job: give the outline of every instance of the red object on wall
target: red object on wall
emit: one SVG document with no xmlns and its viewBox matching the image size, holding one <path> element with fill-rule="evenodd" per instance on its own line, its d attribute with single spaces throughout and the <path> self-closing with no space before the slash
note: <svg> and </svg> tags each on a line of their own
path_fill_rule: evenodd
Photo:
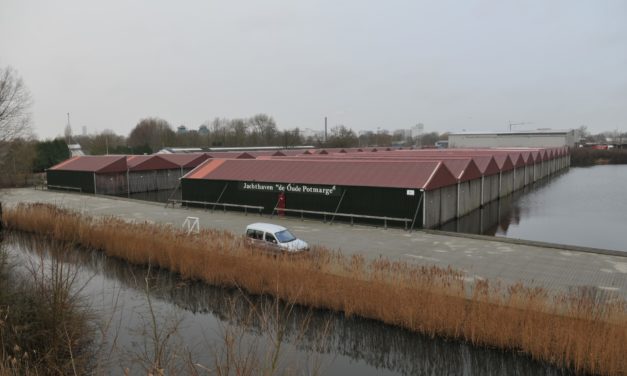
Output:
<svg viewBox="0 0 627 376">
<path fill-rule="evenodd" d="M 284 211 L 286 203 L 286 198 L 284 192 L 280 192 L 279 195 L 277 207 L 278 209 L 278 215 L 282 217 L 283 215 L 284 217 Z"/>
</svg>

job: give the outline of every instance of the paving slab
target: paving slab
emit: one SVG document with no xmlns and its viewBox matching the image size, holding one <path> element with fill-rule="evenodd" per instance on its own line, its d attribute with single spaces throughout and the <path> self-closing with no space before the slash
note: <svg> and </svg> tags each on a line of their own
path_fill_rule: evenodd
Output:
<svg viewBox="0 0 627 376">
<path fill-rule="evenodd" d="M 480 279 L 498 280 L 505 284 L 522 282 L 529 286 L 538 286 L 554 291 L 567 291 L 584 287 L 598 290 L 601 295 L 627 297 L 627 253 L 570 247 L 565 245 L 539 245 L 533 242 L 519 241 L 509 241 L 505 239 L 441 234 L 433 231 L 407 231 L 399 229 L 336 223 L 330 224 L 312 220 L 301 220 L 297 218 L 282 218 L 239 213 L 175 207 L 165 208 L 164 204 L 122 198 L 50 191 L 25 188 L 0 190 L 0 201 L 7 207 L 23 202 L 39 202 L 52 204 L 94 216 L 114 216 L 128 220 L 166 223 L 180 227 L 188 216 L 199 217 L 200 227 L 226 230 L 243 234 L 246 225 L 258 221 L 280 224 L 291 229 L 296 235 L 312 244 L 338 250 L 347 255 L 360 254 L 369 259 L 381 257 L 424 265 L 450 266 L 464 272 L 468 281 Z"/>
</svg>

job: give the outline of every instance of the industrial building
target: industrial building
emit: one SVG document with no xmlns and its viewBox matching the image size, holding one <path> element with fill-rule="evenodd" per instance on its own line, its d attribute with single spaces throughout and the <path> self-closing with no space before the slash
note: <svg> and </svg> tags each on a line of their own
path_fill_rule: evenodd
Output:
<svg viewBox="0 0 627 376">
<path fill-rule="evenodd" d="M 576 131 L 572 129 L 570 130 L 544 130 L 526 131 L 504 132 L 474 132 L 452 133 L 448 135 L 448 148 L 491 148 L 516 147 L 545 148 L 574 147 L 576 142 L 578 142 Z"/>
<path fill-rule="evenodd" d="M 47 179 L 47 185 L 49 189 L 55 189 L 72 190 L 84 193 L 113 194 L 126 189 L 127 182 L 126 177 L 127 167 L 126 156 L 77 156 L 71 158 L 52 167 L 46 171 Z"/>
<path fill-rule="evenodd" d="M 198 202 L 227 203 L 242 205 L 262 206 L 266 214 L 273 214 L 281 194 L 286 198 L 286 210 L 295 209 L 303 211 L 324 213 L 346 218 L 343 214 L 350 214 L 362 219 L 371 216 L 376 216 L 403 219 L 404 224 L 422 226 L 422 190 L 439 191 L 456 185 L 456 179 L 441 161 L 402 161 L 308 160 L 278 159 L 214 159 L 203 164 L 182 179 L 183 200 Z M 319 217 L 325 214 L 307 213 L 311 217 Z"/>
<path fill-rule="evenodd" d="M 168 154 L 152 155 L 80 156 L 74 157 L 52 167 L 46 171 L 48 189 L 69 190 L 87 193 L 114 195 L 127 195 L 133 193 L 173 189 L 177 187 L 182 176 L 205 161 L 210 156 L 204 153 L 199 154 Z"/>
<path fill-rule="evenodd" d="M 567 149 L 516 149 L 398 150 L 370 148 L 369 149 L 309 150 L 297 155 L 273 156 L 260 156 L 254 159 L 210 159 L 181 179 L 183 204 L 216 207 L 224 204 L 232 209 L 255 206 L 267 214 L 283 213 L 287 215 L 357 221 L 395 221 L 413 228 L 434 227 L 465 215 L 491 201 L 508 195 L 569 165 Z"/>
<path fill-rule="evenodd" d="M 49 189 L 71 189 L 86 193 L 121 195 L 147 191 L 171 190 L 180 186 L 183 205 L 234 210 L 252 210 L 271 215 L 288 215 L 338 221 L 384 224 L 412 228 L 426 228 L 435 227 L 462 216 L 570 166 L 568 148 L 513 148 L 420 150 L 383 148 L 360 148 L 297 150 L 273 150 L 137 156 L 74 157 L 47 170 Z"/>
</svg>

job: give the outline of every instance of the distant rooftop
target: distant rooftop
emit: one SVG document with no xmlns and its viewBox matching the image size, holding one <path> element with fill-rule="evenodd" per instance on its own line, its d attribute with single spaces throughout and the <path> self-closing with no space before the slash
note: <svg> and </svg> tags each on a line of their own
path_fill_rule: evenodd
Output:
<svg viewBox="0 0 627 376">
<path fill-rule="evenodd" d="M 518 135 L 541 134 L 565 134 L 575 131 L 572 129 L 550 129 L 542 128 L 544 129 L 528 130 L 507 131 L 499 132 L 492 131 L 478 132 L 453 132 L 449 135 Z"/>
<path fill-rule="evenodd" d="M 266 151 L 273 150 L 271 151 L 282 150 L 289 150 L 296 149 L 294 150 L 307 149 L 313 149 L 315 146 L 291 146 L 287 149 L 283 146 L 268 146 L 246 147 L 238 146 L 240 147 L 206 147 L 202 148 L 198 147 L 190 147 L 186 148 L 182 147 L 167 147 L 160 150 L 154 154 L 166 154 L 189 153 L 198 153 L 216 151 L 220 152 L 233 151 Z"/>
<path fill-rule="evenodd" d="M 86 155 L 83 152 L 80 144 L 76 143 L 77 144 L 68 144 L 68 148 L 70 152 L 71 157 L 80 156 Z"/>
</svg>

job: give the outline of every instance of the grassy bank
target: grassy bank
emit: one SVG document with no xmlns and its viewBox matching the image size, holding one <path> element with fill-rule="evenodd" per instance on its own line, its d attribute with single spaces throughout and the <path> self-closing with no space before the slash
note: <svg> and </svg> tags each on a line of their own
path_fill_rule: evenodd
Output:
<svg viewBox="0 0 627 376">
<path fill-rule="evenodd" d="M 622 149 L 600 150 L 585 148 L 576 148 L 571 151 L 571 166 L 576 167 L 581 167 L 606 164 L 627 164 L 627 150 Z"/>
<path fill-rule="evenodd" d="M 102 250 L 108 255 L 137 264 L 150 264 L 177 272 L 186 278 L 202 280 L 218 286 L 235 286 L 253 294 L 269 294 L 284 300 L 312 307 L 329 309 L 374 319 L 426 334 L 464 340 L 476 344 L 526 352 L 535 358 L 579 371 L 617 376 L 627 368 L 627 309 L 624 301 L 600 299 L 588 289 L 567 295 L 551 295 L 546 290 L 519 285 L 504 287 L 484 281 L 467 286 L 461 274 L 455 270 L 432 267 L 422 267 L 380 259 L 369 262 L 360 257 L 348 257 L 323 249 L 316 249 L 311 257 L 295 258 L 286 256 L 272 257 L 249 247 L 243 239 L 226 232 L 206 230 L 198 235 L 189 237 L 170 227 L 147 224 L 129 224 L 117 219 L 94 219 L 46 205 L 22 205 L 4 212 L 4 221 L 9 228 L 46 235 L 52 238 Z"/>
</svg>

